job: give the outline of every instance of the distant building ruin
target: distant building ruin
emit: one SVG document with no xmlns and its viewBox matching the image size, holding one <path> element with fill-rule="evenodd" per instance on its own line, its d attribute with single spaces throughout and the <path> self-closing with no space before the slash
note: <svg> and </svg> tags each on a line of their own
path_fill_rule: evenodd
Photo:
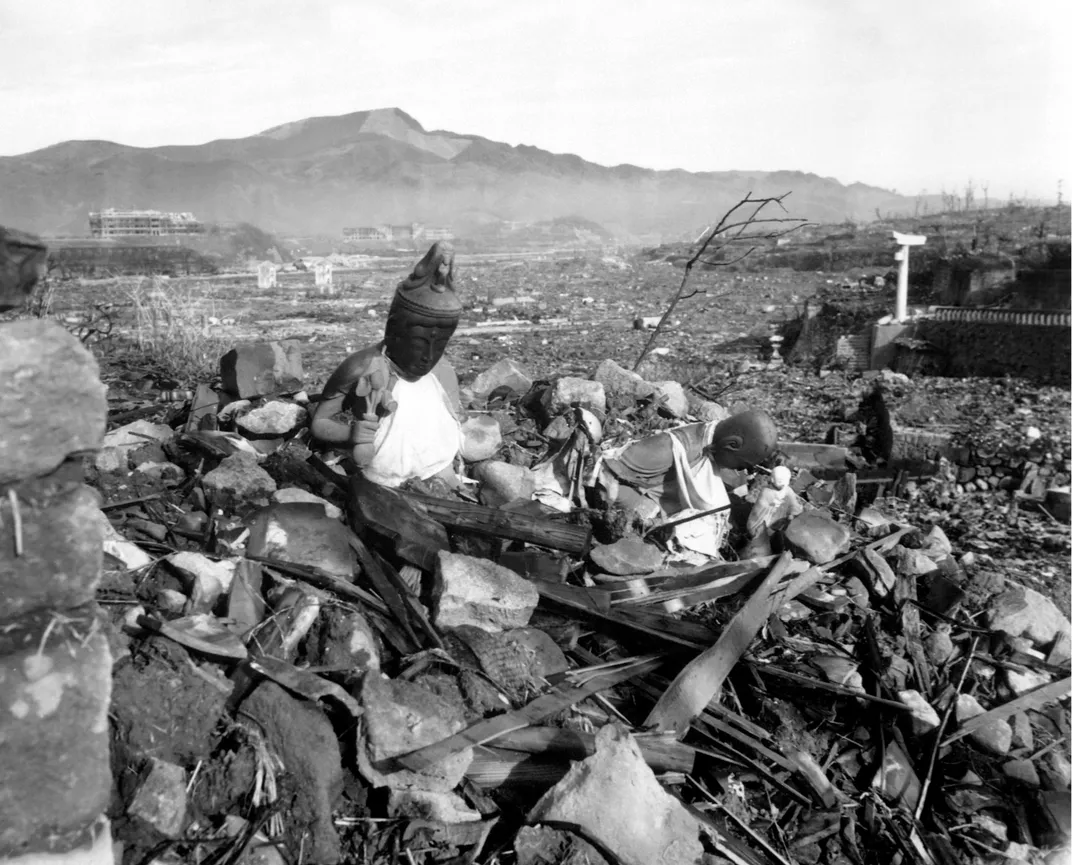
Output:
<svg viewBox="0 0 1072 865">
<path fill-rule="evenodd" d="M 442 240 L 453 240 L 455 236 L 451 226 L 427 226 L 422 223 L 415 223 L 396 225 L 383 225 L 342 228 L 343 241 L 356 243 L 419 242 L 432 242 Z"/>
<path fill-rule="evenodd" d="M 111 208 L 89 213 L 89 225 L 91 236 L 98 238 L 125 237 L 139 236 L 144 237 L 199 234 L 204 232 L 204 224 L 195 218 L 194 214 L 187 212 L 165 212 L 154 210 L 123 210 Z"/>
</svg>

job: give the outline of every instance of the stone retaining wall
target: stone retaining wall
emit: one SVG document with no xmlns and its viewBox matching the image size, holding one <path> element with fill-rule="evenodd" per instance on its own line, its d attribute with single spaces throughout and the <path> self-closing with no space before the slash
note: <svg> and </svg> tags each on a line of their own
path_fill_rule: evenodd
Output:
<svg viewBox="0 0 1072 865">
<path fill-rule="evenodd" d="M 94 600 L 102 564 L 103 531 L 95 494 L 82 483 L 81 452 L 97 447 L 105 431 L 107 404 L 95 359 L 77 340 L 54 322 L 26 320 L 0 324 L 0 597 L 4 598 L 0 613 L 0 863 L 69 863 L 111 865 L 114 856 L 105 812 L 111 793 L 108 710 L 111 686 L 111 656 L 101 613 Z"/>
<path fill-rule="evenodd" d="M 951 320 L 925 319 L 918 322 L 915 335 L 937 347 L 946 358 L 946 374 L 956 376 L 994 376 L 1013 375 L 1041 383 L 1067 386 L 1072 380 L 1069 361 L 1072 354 L 1072 331 L 1067 324 L 1057 324 L 994 320 Z M 1043 313 L 1031 314 L 1041 319 L 1051 317 Z"/>
</svg>

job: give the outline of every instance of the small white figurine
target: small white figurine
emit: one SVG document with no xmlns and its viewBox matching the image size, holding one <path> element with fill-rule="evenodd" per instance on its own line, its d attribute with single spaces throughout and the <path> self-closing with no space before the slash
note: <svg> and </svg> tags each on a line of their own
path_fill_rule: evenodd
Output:
<svg viewBox="0 0 1072 865">
<path fill-rule="evenodd" d="M 771 471 L 771 485 L 762 490 L 749 516 L 747 530 L 750 537 L 757 540 L 761 534 L 769 536 L 770 532 L 783 528 L 788 521 L 803 511 L 804 507 L 796 493 L 789 485 L 791 478 L 791 471 L 786 466 L 778 466 Z"/>
</svg>

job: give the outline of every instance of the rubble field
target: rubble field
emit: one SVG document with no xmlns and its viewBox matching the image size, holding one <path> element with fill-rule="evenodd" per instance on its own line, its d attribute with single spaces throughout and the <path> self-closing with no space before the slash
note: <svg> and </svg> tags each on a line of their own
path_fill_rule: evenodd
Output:
<svg viewBox="0 0 1072 865">
<path fill-rule="evenodd" d="M 1068 861 L 1071 764 L 1068 481 L 1072 466 L 1069 391 L 1012 379 L 946 379 L 785 365 L 774 340 L 832 274 L 708 271 L 694 277 L 705 293 L 684 302 L 635 374 L 631 372 L 682 270 L 637 257 L 575 254 L 457 264 L 466 313 L 447 352 L 463 386 L 466 485 L 459 495 L 428 481 L 390 491 L 346 475 L 339 455 L 312 446 L 307 408 L 344 354 L 379 339 L 393 287 L 408 268 L 337 274 L 333 296 L 309 286 L 194 282 L 202 339 L 223 361 L 201 380 L 180 380 L 131 346 L 138 325 L 117 284 L 72 287 L 58 305 L 107 307 L 112 332 L 94 345 L 109 396 L 109 433 L 84 465 L 107 531 L 104 575 L 97 591 L 113 656 L 111 821 L 123 863 L 472 863 L 534 865 L 597 863 L 847 864 Z M 768 466 L 738 479 L 719 558 L 690 553 L 674 528 L 632 522 L 584 485 L 603 450 L 686 423 L 718 420 L 748 408 L 766 410 L 778 424 L 781 447 Z M 801 509 L 758 546 L 749 540 L 749 514 L 784 465 Z"/>
</svg>

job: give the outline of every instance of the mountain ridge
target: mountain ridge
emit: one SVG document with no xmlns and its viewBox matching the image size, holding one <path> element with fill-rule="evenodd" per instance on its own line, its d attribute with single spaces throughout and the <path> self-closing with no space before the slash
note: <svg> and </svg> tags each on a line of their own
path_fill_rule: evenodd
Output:
<svg viewBox="0 0 1072 865">
<path fill-rule="evenodd" d="M 340 235 L 344 226 L 410 222 L 450 225 L 460 234 L 473 224 L 466 214 L 505 221 L 539 221 L 573 214 L 604 225 L 621 240 L 671 238 L 712 220 L 745 195 L 778 195 L 792 191 L 787 203 L 793 215 L 820 222 L 871 219 L 875 212 L 910 212 L 915 200 L 858 181 L 848 185 L 808 172 L 791 170 L 699 172 L 649 169 L 627 163 L 606 167 L 575 154 L 556 154 L 528 144 L 510 145 L 480 136 L 426 129 L 414 118 L 399 108 L 384 108 L 282 123 L 245 138 L 217 139 L 202 144 L 137 147 L 103 140 L 65 141 L 28 153 L 0 158 L 0 222 L 43 233 L 86 233 L 88 212 L 112 206 L 190 211 L 208 222 L 249 222 L 276 233 Z"/>
</svg>

